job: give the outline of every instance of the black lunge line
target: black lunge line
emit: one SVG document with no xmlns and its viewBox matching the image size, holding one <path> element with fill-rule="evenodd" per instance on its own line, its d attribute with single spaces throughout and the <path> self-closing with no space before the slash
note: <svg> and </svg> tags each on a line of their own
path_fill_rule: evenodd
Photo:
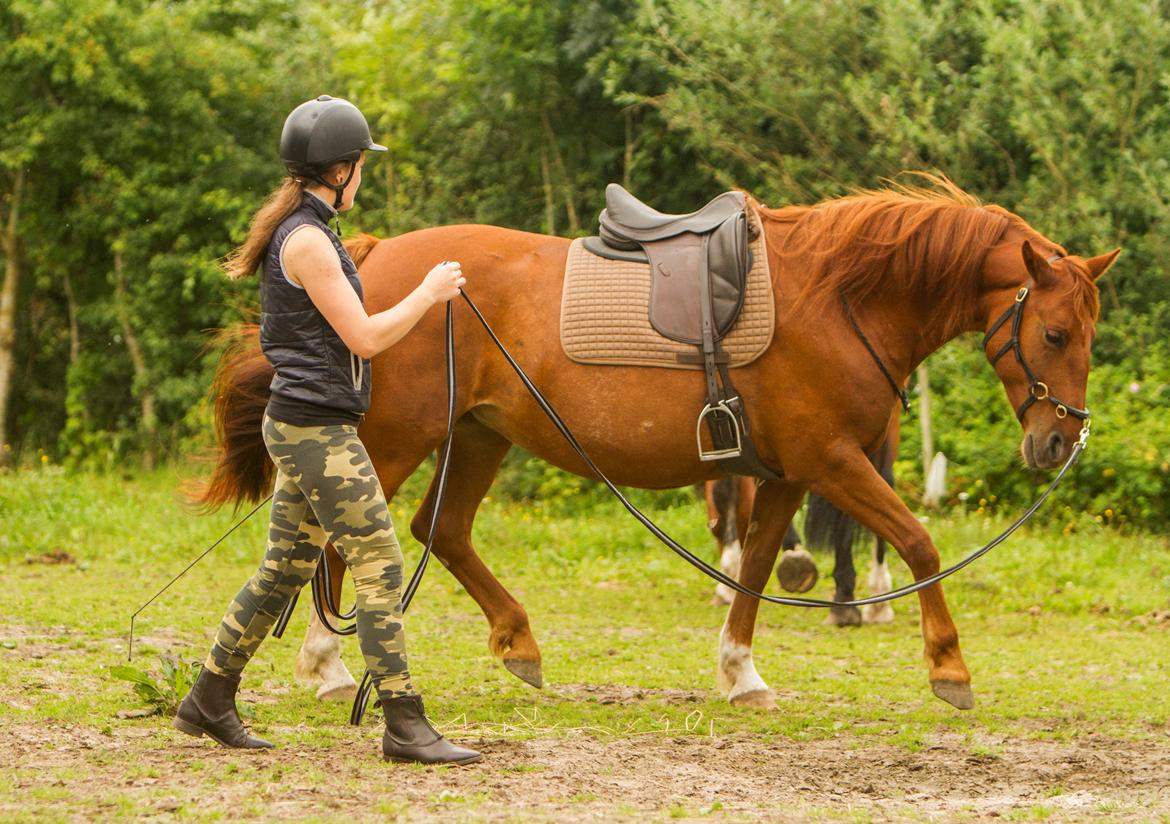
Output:
<svg viewBox="0 0 1170 824">
<path fill-rule="evenodd" d="M 818 599 L 771 596 L 746 587 L 720 570 L 714 568 L 675 541 L 631 503 L 596 465 L 552 406 L 510 354 L 466 291 L 462 289 L 461 294 L 497 347 L 546 415 L 573 449 L 630 513 L 666 546 L 709 577 L 741 593 L 769 603 L 806 608 L 858 607 L 890 601 L 928 588 L 967 566 L 1007 539 L 1038 510 L 1076 462 L 1086 446 L 1090 431 L 1087 413 L 1078 440 L 1066 462 L 1046 489 L 1020 517 L 1001 534 L 954 565 L 937 573 L 886 593 L 867 598 L 841 602 Z M 441 474 L 426 549 L 415 578 L 420 577 L 433 542 L 445 484 L 453 418 L 454 381 L 452 315 L 448 304 L 446 336 L 448 357 L 448 436 L 439 470 Z M 368 669 L 357 692 L 351 712 L 350 724 L 359 725 L 365 712 L 373 687 Z M 903 395 L 855 322 L 855 327 L 896 392 Z M 404 602 L 404 610 L 413 588 Z"/>
<path fill-rule="evenodd" d="M 173 584 L 201 560 L 265 504 L 273 498 L 272 494 L 258 504 L 246 515 L 196 558 L 183 570 L 174 577 L 131 615 L 128 642 L 128 661 L 132 659 L 132 653 L 134 633 L 134 624 L 136 617 Z"/>
<path fill-rule="evenodd" d="M 769 603 L 800 607 L 830 608 L 840 606 L 861 606 L 889 601 L 927 588 L 965 567 L 1007 538 L 1035 513 L 1076 462 L 1086 445 L 1090 433 L 1089 422 L 1086 418 L 1078 440 L 1065 464 L 1047 488 L 1025 512 L 1022 516 L 997 537 L 956 564 L 940 572 L 884 594 L 863 599 L 840 602 L 817 599 L 770 596 L 747 587 L 707 563 L 679 544 L 638 510 L 602 472 L 584 450 L 560 417 L 505 348 L 465 290 L 462 295 L 494 342 L 534 398 L 568 443 L 631 514 L 665 545 L 709 577 L 741 593 Z"/>
</svg>

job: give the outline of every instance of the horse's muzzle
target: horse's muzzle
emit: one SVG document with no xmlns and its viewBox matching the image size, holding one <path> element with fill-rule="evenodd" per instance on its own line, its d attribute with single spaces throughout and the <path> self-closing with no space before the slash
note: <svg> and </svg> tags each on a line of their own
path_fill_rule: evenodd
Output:
<svg viewBox="0 0 1170 824">
<path fill-rule="evenodd" d="M 1073 446 L 1074 442 L 1057 430 L 1051 430 L 1046 433 L 1039 433 L 1027 432 L 1021 444 L 1021 452 L 1028 467 L 1035 469 L 1050 469 L 1059 467 L 1067 460 Z"/>
</svg>

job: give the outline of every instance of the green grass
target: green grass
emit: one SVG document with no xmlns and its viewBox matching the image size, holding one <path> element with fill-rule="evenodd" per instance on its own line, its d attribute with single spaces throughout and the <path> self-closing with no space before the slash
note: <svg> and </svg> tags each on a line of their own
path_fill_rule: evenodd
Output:
<svg viewBox="0 0 1170 824">
<path fill-rule="evenodd" d="M 532 690 L 508 674 L 486 650 L 487 625 L 474 603 L 439 563 L 432 566 L 407 617 L 411 671 L 436 722 L 490 738 L 525 740 L 581 735 L 749 735 L 763 741 L 837 738 L 843 748 L 893 743 L 914 751 L 943 731 L 966 737 L 973 758 L 996 759 L 999 751 L 981 741 L 991 734 L 1063 740 L 1104 731 L 1123 739 L 1164 737 L 1170 714 L 1164 691 L 1170 672 L 1168 627 L 1134 620 L 1169 603 L 1170 545 L 1166 538 L 1086 527 L 1073 534 L 1028 527 L 945 585 L 980 704 L 963 714 L 934 699 L 926 682 L 916 599 L 898 601 L 894 624 L 848 631 L 824 627 L 823 612 L 762 606 L 754 645 L 759 672 L 779 694 L 781 710 L 770 715 L 728 706 L 714 687 L 715 645 L 725 610 L 709 605 L 710 584 L 654 540 L 615 503 L 582 512 L 488 499 L 475 526 L 474 540 L 483 559 L 527 610 L 544 656 L 545 691 Z M 0 616 L 0 725 L 73 725 L 110 738 L 144 730 L 159 742 L 171 733 L 164 718 L 119 720 L 117 712 L 139 706 L 130 684 L 108 677 L 108 667 L 124 662 L 130 613 L 237 520 L 230 511 L 200 517 L 186 512 L 175 494 L 179 473 L 169 468 L 145 476 L 71 475 L 52 468 L 0 475 L 0 570 L 5 585 Z M 191 661 L 202 660 L 224 608 L 259 560 L 264 545 L 265 508 L 138 617 L 136 664 L 157 672 L 160 651 Z M 244 676 L 256 699 L 252 726 L 290 748 L 337 748 L 364 741 L 376 770 L 370 726 L 356 732 L 344 724 L 346 708 L 320 704 L 293 679 L 293 662 L 308 613 L 301 607 L 283 640 L 268 639 Z M 69 814 L 133 815 L 151 796 L 140 791 L 133 802 L 112 786 L 85 798 L 71 797 L 53 782 L 71 782 L 68 773 L 19 791 L 37 776 L 11 765 L 0 771 L 0 799 L 19 794 L 30 808 Z M 928 525 L 949 564 L 999 531 L 1005 523 L 973 516 L 931 517 Z M 639 495 L 652 518 L 684 544 L 712 554 L 699 504 L 655 508 L 653 494 Z M 219 779 L 270 786 L 273 766 L 236 756 L 187 760 L 188 775 L 211 770 Z M 600 703 L 575 684 L 695 691 L 691 702 L 651 693 L 638 702 Z M 416 476 L 390 507 L 410 565 L 419 557 L 407 525 L 425 481 Z M 428 806 L 470 811 L 493 791 L 488 787 L 430 799 Z M 661 819 L 724 814 L 670 801 L 655 813 Z M 296 767 L 298 782 L 336 780 L 307 763 Z M 830 558 L 819 558 L 822 580 L 813 594 L 831 598 Z M 27 562 L 61 549 L 77 561 L 59 566 Z M 361 657 L 351 639 L 342 645 L 350 669 L 360 676 Z M 128 772 L 127 781 L 157 781 L 151 762 Z M 168 814 L 181 819 L 206 813 L 185 800 Z M 410 813 L 390 797 L 378 809 L 389 818 Z M 1051 811 L 1040 804 L 1016 814 L 1037 821 Z M 264 814 L 267 792 L 257 791 L 249 799 Z M 895 583 L 907 581 L 906 569 L 894 558 Z"/>
</svg>

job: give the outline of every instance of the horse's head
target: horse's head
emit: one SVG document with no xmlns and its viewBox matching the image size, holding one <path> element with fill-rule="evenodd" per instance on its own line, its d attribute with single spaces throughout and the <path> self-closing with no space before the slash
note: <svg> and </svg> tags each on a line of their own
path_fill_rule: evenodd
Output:
<svg viewBox="0 0 1170 824">
<path fill-rule="evenodd" d="M 1067 460 L 1089 416 L 1085 404 L 1091 345 L 1094 337 L 1098 305 L 1096 281 L 1115 260 L 1120 250 L 1086 260 L 1056 251 L 1044 254 L 1025 239 L 1017 254 L 1022 254 L 1022 268 L 1016 255 L 1006 282 L 1014 285 L 996 291 L 995 301 L 990 304 L 984 348 L 1002 383 L 1025 433 L 1020 448 L 1028 467 L 1053 469 Z"/>
</svg>

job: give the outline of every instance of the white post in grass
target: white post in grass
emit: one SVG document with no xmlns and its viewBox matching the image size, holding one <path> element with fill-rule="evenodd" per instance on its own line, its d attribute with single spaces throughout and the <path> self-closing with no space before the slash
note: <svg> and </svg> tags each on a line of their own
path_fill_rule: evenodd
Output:
<svg viewBox="0 0 1170 824">
<path fill-rule="evenodd" d="M 924 363 L 919 365 L 917 371 L 922 441 L 922 455 L 925 484 L 923 499 L 923 505 L 930 508 L 937 507 L 945 492 L 946 484 L 946 458 L 941 452 L 936 454 L 934 450 L 931 424 L 929 378 L 927 367 Z"/>
</svg>

